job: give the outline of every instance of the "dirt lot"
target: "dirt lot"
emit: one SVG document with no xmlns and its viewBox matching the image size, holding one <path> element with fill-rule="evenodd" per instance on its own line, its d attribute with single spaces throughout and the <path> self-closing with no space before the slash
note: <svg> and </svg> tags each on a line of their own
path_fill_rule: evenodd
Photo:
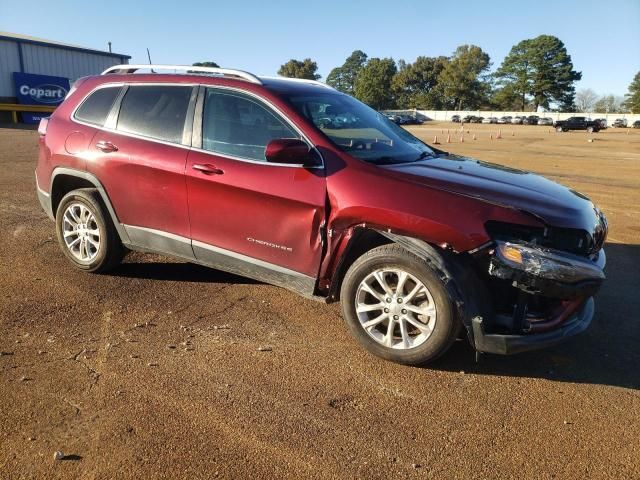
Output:
<svg viewBox="0 0 640 480">
<path fill-rule="evenodd" d="M 130 255 L 126 264 L 108 276 L 81 274 L 66 263 L 55 241 L 53 227 L 36 200 L 33 174 L 37 140 L 35 132 L 0 129 L 0 448 L 0 478 L 365 478 L 615 478 L 640 479 L 640 131 L 610 130 L 592 135 L 580 132 L 557 134 L 546 127 L 511 126 L 502 129 L 502 140 L 490 140 L 498 126 L 471 126 L 462 144 L 453 123 L 410 128 L 431 143 L 435 134 L 444 143 L 449 127 L 452 144 L 442 143 L 444 149 L 542 173 L 586 193 L 602 207 L 610 221 L 608 281 L 596 300 L 596 318 L 589 332 L 554 349 L 512 357 L 484 356 L 477 365 L 470 348 L 462 341 L 431 368 L 410 368 L 388 363 L 364 353 L 348 336 L 336 305 L 327 306 L 306 300 L 284 290 L 158 256 Z M 58 449 L 68 455 L 62 462 L 52 459 Z"/>
</svg>

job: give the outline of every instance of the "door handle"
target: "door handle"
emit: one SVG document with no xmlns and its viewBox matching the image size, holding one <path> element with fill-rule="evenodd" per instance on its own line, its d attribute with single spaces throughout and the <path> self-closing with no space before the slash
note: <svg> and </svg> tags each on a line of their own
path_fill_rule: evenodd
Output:
<svg viewBox="0 0 640 480">
<path fill-rule="evenodd" d="M 118 150 L 118 147 L 112 143 L 111 142 L 102 140 L 96 143 L 96 148 L 97 148 L 103 152 L 106 153 L 114 152 Z"/>
<path fill-rule="evenodd" d="M 201 172 L 207 175 L 220 175 L 224 173 L 224 171 L 218 168 L 214 165 L 210 164 L 206 163 L 208 164 L 193 164 L 192 167 L 193 169 Z"/>
</svg>

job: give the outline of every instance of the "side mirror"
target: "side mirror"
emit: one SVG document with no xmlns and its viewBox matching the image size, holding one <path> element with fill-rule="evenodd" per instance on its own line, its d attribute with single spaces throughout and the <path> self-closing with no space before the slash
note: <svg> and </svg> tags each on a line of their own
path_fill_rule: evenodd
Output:
<svg viewBox="0 0 640 480">
<path fill-rule="evenodd" d="M 274 163 L 311 165 L 315 163 L 315 157 L 309 146 L 303 141 L 299 139 L 285 138 L 270 140 L 265 149 L 265 157 L 267 162 Z"/>
</svg>

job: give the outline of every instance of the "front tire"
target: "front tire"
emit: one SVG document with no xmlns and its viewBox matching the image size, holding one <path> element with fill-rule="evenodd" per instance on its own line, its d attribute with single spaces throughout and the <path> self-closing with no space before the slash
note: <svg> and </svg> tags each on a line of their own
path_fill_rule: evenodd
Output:
<svg viewBox="0 0 640 480">
<path fill-rule="evenodd" d="M 360 345 L 370 352 L 385 359 L 408 365 L 421 365 L 434 360 L 446 352 L 458 336 L 461 323 L 455 312 L 454 302 L 439 275 L 430 263 L 395 244 L 374 248 L 355 261 L 346 274 L 341 289 L 341 300 L 344 319 L 350 332 Z"/>
<path fill-rule="evenodd" d="M 558 133 L 562 133 L 564 131 L 563 127 L 559 126 L 557 128 L 556 126 L 556 130 Z"/>
<path fill-rule="evenodd" d="M 75 267 L 88 272 L 106 272 L 120 263 L 125 251 L 109 215 L 107 214 L 98 192 L 94 189 L 78 189 L 66 194 L 59 203 L 56 214 L 56 228 L 58 241 L 63 252 Z"/>
</svg>

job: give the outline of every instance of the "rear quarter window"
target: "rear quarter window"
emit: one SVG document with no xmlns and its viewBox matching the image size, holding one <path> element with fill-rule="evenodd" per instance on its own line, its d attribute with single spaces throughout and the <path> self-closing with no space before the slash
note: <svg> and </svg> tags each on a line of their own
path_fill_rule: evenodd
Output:
<svg viewBox="0 0 640 480">
<path fill-rule="evenodd" d="M 121 105 L 116 128 L 119 130 L 173 143 L 181 143 L 193 86 L 130 86 L 124 96 Z"/>
<path fill-rule="evenodd" d="M 88 96 L 83 102 L 75 113 L 74 118 L 83 122 L 98 126 L 104 126 L 108 115 L 119 92 L 122 87 L 118 86 L 116 87 L 111 87 L 99 88 Z"/>
</svg>

